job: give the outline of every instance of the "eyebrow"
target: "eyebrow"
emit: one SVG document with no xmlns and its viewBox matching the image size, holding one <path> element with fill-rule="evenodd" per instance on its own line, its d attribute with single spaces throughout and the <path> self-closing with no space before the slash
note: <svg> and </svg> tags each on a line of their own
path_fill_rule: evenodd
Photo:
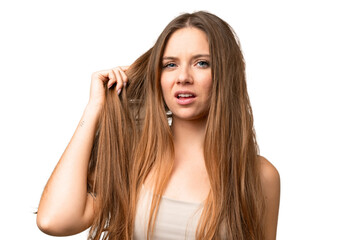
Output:
<svg viewBox="0 0 360 240">
<path fill-rule="evenodd" d="M 210 55 L 208 54 L 199 54 L 192 56 L 191 60 L 192 59 L 201 58 L 210 58 Z M 172 56 L 165 56 L 161 59 L 164 60 L 176 60 L 179 58 Z"/>
</svg>

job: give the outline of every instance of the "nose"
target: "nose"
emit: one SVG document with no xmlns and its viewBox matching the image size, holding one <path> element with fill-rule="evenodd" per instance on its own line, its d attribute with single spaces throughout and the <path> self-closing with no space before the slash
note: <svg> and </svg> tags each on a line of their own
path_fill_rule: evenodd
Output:
<svg viewBox="0 0 360 240">
<path fill-rule="evenodd" d="M 179 69 L 179 73 L 177 81 L 178 84 L 191 84 L 193 81 L 192 77 L 191 70 L 188 66 L 184 66 Z"/>
</svg>

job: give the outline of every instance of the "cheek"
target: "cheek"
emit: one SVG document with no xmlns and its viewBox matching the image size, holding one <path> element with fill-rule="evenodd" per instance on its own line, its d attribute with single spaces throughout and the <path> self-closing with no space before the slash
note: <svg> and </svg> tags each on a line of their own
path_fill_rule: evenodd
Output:
<svg viewBox="0 0 360 240">
<path fill-rule="evenodd" d="M 171 93 L 170 85 L 168 81 L 166 81 L 166 78 L 161 77 L 160 82 L 161 88 L 163 99 L 165 102 L 166 103 L 168 98 Z"/>
<path fill-rule="evenodd" d="M 164 97 L 166 94 L 170 94 L 171 91 L 174 84 L 174 76 L 173 76 L 169 73 L 163 73 L 161 74 L 160 83 L 161 87 Z"/>
<path fill-rule="evenodd" d="M 207 89 L 206 90 L 208 94 L 209 95 L 210 95 L 212 88 L 212 81 L 211 74 L 207 74 L 203 79 L 203 89 Z"/>
<path fill-rule="evenodd" d="M 160 83 L 161 85 L 161 89 L 163 96 L 166 92 L 166 81 L 165 83 L 162 79 Z"/>
</svg>

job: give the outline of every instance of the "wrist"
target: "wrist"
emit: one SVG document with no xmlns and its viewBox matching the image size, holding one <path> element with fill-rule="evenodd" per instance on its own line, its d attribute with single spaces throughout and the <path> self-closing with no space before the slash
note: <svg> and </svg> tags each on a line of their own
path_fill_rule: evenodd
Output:
<svg viewBox="0 0 360 240">
<path fill-rule="evenodd" d="M 102 108 L 103 110 L 104 104 L 105 103 L 97 101 L 93 101 L 89 100 L 87 104 L 86 108 L 91 110 L 94 111 L 101 112 Z"/>
<path fill-rule="evenodd" d="M 102 103 L 89 101 L 87 105 L 86 104 L 85 113 L 87 115 L 97 116 L 95 117 L 98 119 L 101 113 L 103 108 L 103 104 Z"/>
</svg>

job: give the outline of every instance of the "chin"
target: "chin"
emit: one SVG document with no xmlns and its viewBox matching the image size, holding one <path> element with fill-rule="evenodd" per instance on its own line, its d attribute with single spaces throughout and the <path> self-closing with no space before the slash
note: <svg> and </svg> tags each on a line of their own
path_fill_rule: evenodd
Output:
<svg viewBox="0 0 360 240">
<path fill-rule="evenodd" d="M 204 113 L 200 114 L 182 114 L 174 115 L 173 113 L 173 119 L 177 119 L 185 121 L 192 121 L 203 120 L 207 119 L 208 115 L 208 113 Z"/>
</svg>

